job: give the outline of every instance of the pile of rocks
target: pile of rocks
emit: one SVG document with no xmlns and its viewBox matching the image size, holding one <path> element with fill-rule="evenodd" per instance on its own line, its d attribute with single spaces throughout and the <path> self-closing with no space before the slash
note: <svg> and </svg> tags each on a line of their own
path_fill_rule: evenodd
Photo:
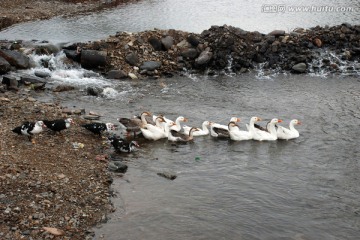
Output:
<svg viewBox="0 0 360 240">
<path fill-rule="evenodd" d="M 73 61 L 79 62 L 85 68 L 95 70 L 113 79 L 160 77 L 161 76 L 170 77 L 177 73 L 181 73 L 184 69 L 202 72 L 206 71 L 210 74 L 220 70 L 229 70 L 236 73 L 244 73 L 261 64 L 264 69 L 278 69 L 295 73 L 306 73 L 314 71 L 312 63 L 317 60 L 326 52 L 330 52 L 337 56 L 336 59 L 325 58 L 315 67 L 332 72 L 341 72 L 341 64 L 360 62 L 360 25 L 343 24 L 335 27 L 317 27 L 309 29 L 296 29 L 290 33 L 280 30 L 275 30 L 267 34 L 246 31 L 232 26 L 213 26 L 199 34 L 190 33 L 174 30 L 157 30 L 134 33 L 120 32 L 104 40 L 87 43 L 79 43 L 64 47 L 65 55 Z M 20 69 L 30 67 L 28 57 L 18 51 L 19 47 L 11 43 L 10 49 L 0 49 L 0 75 L 14 68 Z M 49 54 L 54 53 L 53 48 L 35 46 L 36 51 L 42 51 Z M 360 67 L 358 64 L 355 70 L 360 71 Z"/>
</svg>

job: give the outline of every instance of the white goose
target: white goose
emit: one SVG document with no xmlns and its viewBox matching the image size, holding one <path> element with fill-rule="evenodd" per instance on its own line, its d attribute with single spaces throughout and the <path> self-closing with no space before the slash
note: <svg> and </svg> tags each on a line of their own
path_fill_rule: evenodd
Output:
<svg viewBox="0 0 360 240">
<path fill-rule="evenodd" d="M 216 123 L 212 123 L 210 127 L 210 135 L 213 137 L 229 137 L 228 129 L 228 125 L 224 125 Z M 240 122 L 240 119 L 236 117 L 232 117 L 230 120 L 230 122 Z"/>
<path fill-rule="evenodd" d="M 277 131 L 277 135 L 278 139 L 283 139 L 287 140 L 292 139 L 299 137 L 299 132 L 295 129 L 294 125 L 301 125 L 301 123 L 299 120 L 295 119 L 294 119 L 292 120 L 291 120 L 289 125 L 289 129 L 286 128 L 281 126 L 278 126 Z"/>
<path fill-rule="evenodd" d="M 202 129 L 198 129 L 200 130 L 194 132 L 193 135 L 194 136 L 203 136 L 208 135 L 210 131 L 209 131 L 208 127 L 212 125 L 212 122 L 208 121 L 204 121 L 202 124 Z M 189 134 L 191 127 L 183 125 L 185 126 L 183 126 L 184 134 Z"/>
<path fill-rule="evenodd" d="M 230 122 L 228 126 L 229 130 L 230 138 L 231 139 L 235 141 L 249 140 L 253 139 L 253 134 L 249 131 L 244 131 L 240 130 L 238 125 L 234 122 Z"/>
<path fill-rule="evenodd" d="M 268 130 L 269 132 L 261 130 L 256 130 L 254 125 L 256 121 L 261 121 L 261 119 L 257 117 L 252 117 L 250 121 L 249 127 L 249 131 L 250 131 L 252 135 L 254 140 L 261 141 L 265 140 L 269 141 L 273 141 L 277 140 L 277 135 L 275 127 L 275 123 L 276 124 L 283 121 L 275 118 L 271 120 L 269 124 L 268 125 Z"/>
<path fill-rule="evenodd" d="M 187 122 L 188 120 L 189 119 L 182 116 L 179 116 L 175 121 L 175 125 L 171 126 L 170 129 L 173 130 L 177 131 L 178 133 L 181 130 L 182 126 L 181 127 L 181 122 Z M 166 121 L 165 119 L 166 122 L 170 121 L 168 122 L 173 122 L 170 120 Z"/>
<path fill-rule="evenodd" d="M 163 127 L 162 129 L 161 123 L 165 122 L 165 121 L 162 117 L 158 117 L 155 121 L 156 125 L 148 124 L 147 124 L 143 127 L 140 128 L 140 130 L 145 138 L 149 140 L 154 140 L 154 141 L 158 140 L 162 138 L 166 138 L 168 134 L 169 128 L 168 124 L 165 125 L 165 130 Z"/>
</svg>

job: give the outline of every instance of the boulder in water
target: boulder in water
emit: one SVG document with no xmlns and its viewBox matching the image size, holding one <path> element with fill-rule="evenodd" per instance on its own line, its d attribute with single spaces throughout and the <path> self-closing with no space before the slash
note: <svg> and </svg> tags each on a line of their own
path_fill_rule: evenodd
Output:
<svg viewBox="0 0 360 240">
<path fill-rule="evenodd" d="M 51 76 L 52 75 L 48 72 L 37 70 L 34 72 L 35 77 L 36 76 L 42 78 L 46 78 Z"/>
<path fill-rule="evenodd" d="M 128 78 L 128 75 L 122 70 L 112 70 L 108 72 L 107 71 L 107 76 L 105 76 L 109 79 L 124 79 Z"/>
<path fill-rule="evenodd" d="M 181 53 L 182 56 L 186 58 L 193 59 L 194 59 L 199 55 L 198 51 L 194 48 L 186 48 L 188 49 L 184 49 Z"/>
<path fill-rule="evenodd" d="M 7 60 L 0 56 L 0 74 L 3 74 L 9 72 L 11 70 L 11 66 Z"/>
<path fill-rule="evenodd" d="M 213 55 L 213 54 L 208 47 L 207 49 L 202 52 L 201 53 L 199 57 L 195 59 L 195 62 L 196 66 L 201 67 L 206 66 L 206 65 L 211 59 Z"/>
<path fill-rule="evenodd" d="M 30 62 L 28 57 L 20 52 L 16 51 L 8 50 L 4 49 L 0 49 L 0 56 L 4 58 L 9 64 L 17 68 L 22 69 L 26 69 L 30 67 Z"/>
<path fill-rule="evenodd" d="M 28 75 L 22 75 L 20 78 L 20 83 L 27 85 L 30 84 L 34 84 L 38 83 L 42 84 L 45 83 L 44 79 L 34 76 Z"/>
<path fill-rule="evenodd" d="M 107 63 L 107 54 L 105 51 L 87 50 L 83 50 L 81 51 L 81 55 L 80 62 L 82 67 L 86 69 L 96 69 L 105 67 Z"/>
</svg>

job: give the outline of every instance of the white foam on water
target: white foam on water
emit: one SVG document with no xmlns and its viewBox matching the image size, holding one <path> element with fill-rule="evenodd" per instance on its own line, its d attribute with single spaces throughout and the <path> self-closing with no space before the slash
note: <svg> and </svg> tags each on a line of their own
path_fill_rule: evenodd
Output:
<svg viewBox="0 0 360 240">
<path fill-rule="evenodd" d="M 108 80 L 104 78 L 99 74 L 92 71 L 81 68 L 80 64 L 72 61 L 68 59 L 63 51 L 62 51 L 55 55 L 39 55 L 33 54 L 29 56 L 31 59 L 35 67 L 29 70 L 23 72 L 33 75 L 38 71 L 49 73 L 52 81 L 56 84 L 64 84 L 76 86 L 81 88 L 82 87 L 94 86 L 101 87 L 114 87 L 114 84 Z"/>
</svg>

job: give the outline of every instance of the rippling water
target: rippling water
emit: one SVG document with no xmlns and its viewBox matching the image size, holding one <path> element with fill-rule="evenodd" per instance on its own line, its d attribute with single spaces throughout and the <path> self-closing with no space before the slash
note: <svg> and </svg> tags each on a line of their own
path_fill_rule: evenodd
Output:
<svg viewBox="0 0 360 240">
<path fill-rule="evenodd" d="M 260 1 L 238 0 L 184 0 L 180 1 L 174 0 L 151 0 L 149 1 L 142 1 L 95 14 L 66 19 L 59 17 L 44 21 L 31 22 L 15 26 L 0 32 L 0 39 L 48 40 L 55 43 L 64 42 L 84 41 L 102 39 L 119 31 L 127 31 L 134 32 L 148 30 L 155 28 L 166 29 L 176 29 L 199 33 L 213 25 L 220 25 L 227 24 L 242 28 L 246 30 L 267 33 L 275 29 L 282 29 L 288 31 L 298 27 L 313 27 L 317 25 L 336 25 L 346 22 L 353 24 L 360 24 L 360 3 L 356 0 L 324 0 L 319 3 L 307 0 L 294 0 Z M 310 11 L 301 10 L 291 11 L 291 7 L 309 7 Z M 342 7 L 344 11 L 336 11 L 337 7 Z M 284 6 L 284 12 L 277 6 Z M 320 6 L 325 8 L 322 12 Z M 314 11 L 310 9 L 316 7 Z"/>
<path fill-rule="evenodd" d="M 104 235 L 105 239 L 283 239 L 312 239 L 316 240 L 341 239 L 358 239 L 360 228 L 359 216 L 360 212 L 359 152 L 360 94 L 359 79 L 350 77 L 336 77 L 322 78 L 299 75 L 279 75 L 274 79 L 261 80 L 251 73 L 238 76 L 203 77 L 199 76 L 137 82 L 122 82 L 115 87 L 120 94 L 114 99 L 95 98 L 86 96 L 78 97 L 78 93 L 67 93 L 60 97 L 65 104 L 98 111 L 106 114 L 102 121 L 113 121 L 120 116 L 128 117 L 146 110 L 164 114 L 171 119 L 181 115 L 190 118 L 188 125 L 198 126 L 205 120 L 227 123 L 231 115 L 242 118 L 241 128 L 245 126 L 251 116 L 259 116 L 266 119 L 276 117 L 284 119 L 286 124 L 295 117 L 304 122 L 299 128 L 301 136 L 293 141 L 259 142 L 253 141 L 237 142 L 213 139 L 209 136 L 196 138 L 193 144 L 175 145 L 166 141 L 144 142 L 138 152 L 120 157 L 130 166 L 124 178 L 116 178 L 113 185 L 117 195 L 113 200 L 118 210 L 111 216 L 110 221 L 96 231 L 96 240 Z M 158 176 L 157 172 L 172 172 L 178 176 L 173 182 Z"/>
</svg>

